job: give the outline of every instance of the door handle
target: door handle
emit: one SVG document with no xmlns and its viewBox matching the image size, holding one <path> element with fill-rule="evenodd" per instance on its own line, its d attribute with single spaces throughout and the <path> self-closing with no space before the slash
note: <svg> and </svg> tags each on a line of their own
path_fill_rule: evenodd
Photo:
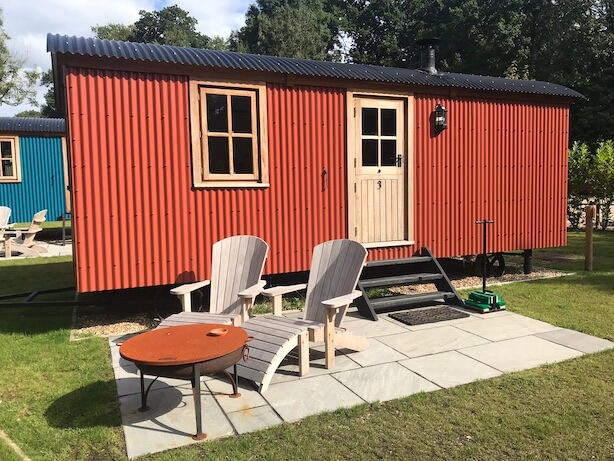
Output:
<svg viewBox="0 0 614 461">
<path fill-rule="evenodd" d="M 396 156 L 396 166 L 398 167 L 402 167 L 403 160 L 403 156 L 400 154 Z"/>
</svg>

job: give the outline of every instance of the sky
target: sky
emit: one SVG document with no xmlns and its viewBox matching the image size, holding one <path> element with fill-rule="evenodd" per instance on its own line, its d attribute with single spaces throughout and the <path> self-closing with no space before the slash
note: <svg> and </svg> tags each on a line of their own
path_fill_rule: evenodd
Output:
<svg viewBox="0 0 614 461">
<path fill-rule="evenodd" d="M 256 0 L 106 0 L 102 1 L 86 0 L 0 0 L 5 31 L 10 37 L 8 45 L 14 56 L 25 60 L 24 68 L 37 68 L 40 72 L 51 68 L 51 56 L 46 51 L 46 33 L 54 33 L 73 36 L 92 37 L 91 26 L 112 23 L 132 24 L 138 19 L 140 10 L 153 11 L 172 5 L 177 5 L 199 21 L 196 28 L 199 32 L 211 36 L 220 35 L 226 37 L 232 30 L 240 28 L 244 24 L 245 14 L 248 8 Z M 24 110 L 36 108 L 29 105 L 14 106 L 0 105 L 0 116 L 11 116 Z M 46 89 L 39 86 L 37 99 L 42 103 Z"/>
</svg>

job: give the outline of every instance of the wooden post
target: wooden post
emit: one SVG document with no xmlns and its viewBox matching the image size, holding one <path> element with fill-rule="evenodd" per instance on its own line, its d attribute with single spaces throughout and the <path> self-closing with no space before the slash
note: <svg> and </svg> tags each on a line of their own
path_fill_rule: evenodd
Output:
<svg viewBox="0 0 614 461">
<path fill-rule="evenodd" d="M 586 218 L 585 233 L 585 271 L 593 271 L 593 230 L 594 226 L 593 222 L 595 215 L 595 206 L 590 205 L 585 207 Z"/>
</svg>

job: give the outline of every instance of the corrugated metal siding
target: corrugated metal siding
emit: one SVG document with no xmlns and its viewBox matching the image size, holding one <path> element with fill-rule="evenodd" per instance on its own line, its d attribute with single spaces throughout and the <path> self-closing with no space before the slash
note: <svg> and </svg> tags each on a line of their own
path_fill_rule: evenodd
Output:
<svg viewBox="0 0 614 461">
<path fill-rule="evenodd" d="M 56 220 L 61 219 L 61 215 L 65 210 L 65 188 L 61 137 L 39 137 L 19 136 L 19 144 L 21 171 L 21 183 L 0 183 L 0 204 L 8 206 L 12 209 L 11 222 L 29 222 L 35 213 L 43 209 L 48 209 L 47 220 Z"/>
<path fill-rule="evenodd" d="M 416 242 L 415 246 L 375 250 L 370 251 L 370 259 L 383 259 L 409 256 L 423 246 L 428 246 L 440 257 L 474 254 L 482 252 L 481 227 L 475 224 L 476 220 L 491 219 L 496 222 L 489 226 L 489 252 L 508 251 L 566 245 L 566 231 L 568 107 L 491 100 L 443 99 L 433 96 L 417 95 L 415 101 L 415 232 Z M 448 110 L 448 129 L 435 138 L 431 131 L 430 116 L 437 103 L 442 103 Z"/>
<path fill-rule="evenodd" d="M 211 244 L 229 235 L 250 234 L 261 236 L 271 247 L 265 271 L 270 274 L 308 269 L 313 246 L 329 238 L 343 237 L 346 232 L 345 125 L 345 100 L 344 91 L 303 87 L 288 89 L 272 85 L 267 91 L 270 189 L 192 190 L 188 105 L 188 81 L 186 77 L 69 68 L 67 72 L 68 109 L 72 166 L 74 235 L 78 290 L 82 292 L 174 283 L 207 278 L 210 272 Z M 328 171 L 329 187 L 324 189 L 321 175 L 324 168 Z"/>
</svg>

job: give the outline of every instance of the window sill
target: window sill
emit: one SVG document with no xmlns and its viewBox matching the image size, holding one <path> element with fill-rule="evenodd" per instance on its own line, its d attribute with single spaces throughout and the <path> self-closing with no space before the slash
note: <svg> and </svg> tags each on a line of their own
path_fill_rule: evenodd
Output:
<svg viewBox="0 0 614 461">
<path fill-rule="evenodd" d="M 245 182 L 225 182 L 221 181 L 217 182 L 212 181 L 205 183 L 194 184 L 194 189 L 227 189 L 231 188 L 236 189 L 263 189 L 271 187 L 269 183 Z"/>
</svg>

